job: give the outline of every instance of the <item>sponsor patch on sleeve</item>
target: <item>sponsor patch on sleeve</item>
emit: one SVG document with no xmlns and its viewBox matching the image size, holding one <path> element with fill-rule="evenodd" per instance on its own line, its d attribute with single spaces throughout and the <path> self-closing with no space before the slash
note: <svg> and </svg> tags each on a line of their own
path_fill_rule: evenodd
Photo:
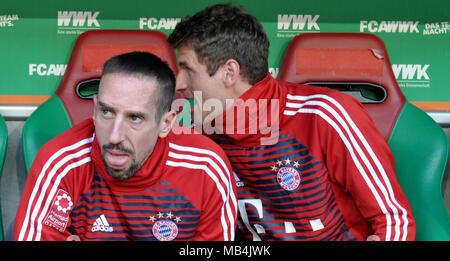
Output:
<svg viewBox="0 0 450 261">
<path fill-rule="evenodd" d="M 44 220 L 43 224 L 54 228 L 61 232 L 64 232 L 68 224 L 70 211 L 73 207 L 73 203 L 71 198 L 68 192 L 64 191 L 63 189 L 59 189 L 56 195 L 53 200 L 52 204 Z"/>
</svg>

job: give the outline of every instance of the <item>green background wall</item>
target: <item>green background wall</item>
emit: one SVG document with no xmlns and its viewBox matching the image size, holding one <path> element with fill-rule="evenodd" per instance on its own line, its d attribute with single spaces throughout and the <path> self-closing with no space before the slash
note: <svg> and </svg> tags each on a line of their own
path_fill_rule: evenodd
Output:
<svg viewBox="0 0 450 261">
<path fill-rule="evenodd" d="M 237 0 L 236 4 L 241 5 L 261 21 L 271 41 L 269 62 L 270 72 L 276 76 L 286 47 L 294 35 L 305 32 L 372 32 L 384 40 L 400 87 L 409 100 L 431 102 L 434 110 L 450 110 L 450 40 L 450 0 L 370 1 L 349 0 L 345 1 L 325 0 L 316 1 L 270 0 Z M 76 38 L 81 33 L 90 29 L 134 29 L 143 30 L 154 29 L 170 34 L 177 20 L 186 15 L 191 15 L 204 7 L 223 1 L 191 1 L 169 0 L 160 1 L 138 0 L 121 1 L 113 0 L 85 0 L 69 1 L 43 0 L 37 1 L 1 0 L 0 8 L 0 103 L 7 104 L 13 103 L 28 104 L 30 96 L 48 96 L 52 94 L 60 81 Z M 18 96 L 19 101 L 9 102 L 8 98 Z"/>
</svg>

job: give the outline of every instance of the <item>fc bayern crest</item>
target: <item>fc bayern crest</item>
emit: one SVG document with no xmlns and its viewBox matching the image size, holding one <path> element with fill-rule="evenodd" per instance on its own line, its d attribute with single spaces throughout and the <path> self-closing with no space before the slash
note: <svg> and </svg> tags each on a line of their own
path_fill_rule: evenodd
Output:
<svg viewBox="0 0 450 261">
<path fill-rule="evenodd" d="M 159 241 L 171 241 L 173 240 L 177 237 L 178 233 L 178 228 L 175 222 L 174 222 L 170 220 L 159 220 L 154 224 L 152 228 L 153 234 Z"/>
<path fill-rule="evenodd" d="M 297 189 L 301 181 L 299 172 L 293 167 L 287 166 L 283 167 L 281 167 L 278 171 L 277 175 L 277 179 L 279 183 L 285 190 L 290 191 Z"/>
</svg>

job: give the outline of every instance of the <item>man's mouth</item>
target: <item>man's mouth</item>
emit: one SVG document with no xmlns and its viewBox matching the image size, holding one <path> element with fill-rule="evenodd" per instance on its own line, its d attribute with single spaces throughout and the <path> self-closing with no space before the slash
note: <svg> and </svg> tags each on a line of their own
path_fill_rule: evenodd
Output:
<svg viewBox="0 0 450 261">
<path fill-rule="evenodd" d="M 108 164 L 111 168 L 119 170 L 124 168 L 128 162 L 130 158 L 130 155 L 121 151 L 115 150 L 106 150 L 105 153 L 105 158 Z"/>
</svg>

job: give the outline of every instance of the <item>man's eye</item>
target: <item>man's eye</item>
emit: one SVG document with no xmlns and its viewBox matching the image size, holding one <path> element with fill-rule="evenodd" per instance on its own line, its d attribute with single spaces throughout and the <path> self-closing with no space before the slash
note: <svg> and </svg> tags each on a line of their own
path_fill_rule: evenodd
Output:
<svg viewBox="0 0 450 261">
<path fill-rule="evenodd" d="M 185 65 L 184 65 L 180 67 L 180 71 L 184 71 L 190 75 L 193 73 L 193 70 L 189 67 Z"/>
<path fill-rule="evenodd" d="M 133 123 L 140 123 L 142 120 L 143 119 L 139 116 L 135 115 L 131 115 L 130 118 Z"/>
<path fill-rule="evenodd" d="M 111 111 L 108 109 L 102 109 L 101 111 L 102 115 L 107 117 L 112 115 Z"/>
<path fill-rule="evenodd" d="M 193 70 L 189 69 L 191 68 L 186 68 L 186 72 L 190 75 L 192 75 L 194 73 Z"/>
</svg>

